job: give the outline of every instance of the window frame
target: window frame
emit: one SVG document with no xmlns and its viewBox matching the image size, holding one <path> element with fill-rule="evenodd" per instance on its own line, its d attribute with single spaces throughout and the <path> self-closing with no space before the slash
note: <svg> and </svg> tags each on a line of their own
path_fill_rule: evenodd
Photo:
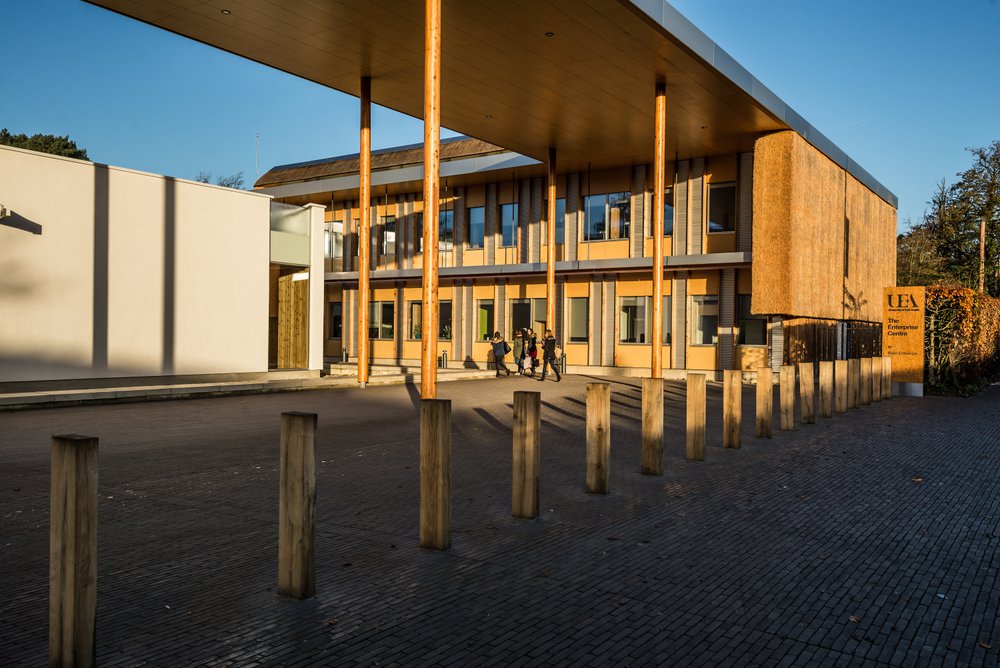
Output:
<svg viewBox="0 0 1000 668">
<path fill-rule="evenodd" d="M 395 301 L 371 301 L 369 304 L 369 340 L 394 340 L 395 334 Z M 390 323 L 383 321 L 387 306 L 391 313 Z M 387 326 L 389 329 L 389 336 L 383 336 L 384 331 Z M 377 336 L 372 336 L 372 330 L 377 332 Z"/>
<path fill-rule="evenodd" d="M 517 247 L 519 234 L 519 201 L 501 203 L 499 206 L 500 237 L 498 247 L 503 248 L 512 248 Z M 505 218 L 504 213 L 505 207 L 511 207 L 513 214 L 511 221 L 512 226 L 511 241 L 509 244 L 505 242 L 505 225 L 504 227 Z"/>
<path fill-rule="evenodd" d="M 617 342 L 622 345 L 649 345 L 651 336 L 651 325 L 650 318 L 651 312 L 652 296 L 636 295 L 638 296 L 622 296 L 618 298 L 618 331 Z M 633 327 L 637 333 L 637 338 L 641 338 L 641 340 L 626 340 L 624 337 L 624 329 L 622 326 L 622 318 L 625 313 L 626 300 L 643 300 L 639 303 L 629 305 L 637 308 L 641 306 L 643 310 L 642 317 L 643 328 L 640 333 L 637 327 Z M 634 319 L 638 322 L 638 316 Z"/>
<path fill-rule="evenodd" d="M 569 297 L 569 308 L 568 309 L 569 316 L 567 343 L 588 343 L 590 334 L 590 312 L 589 295 L 582 297 Z M 583 301 L 583 328 L 584 334 L 582 337 L 574 336 L 574 326 L 575 322 L 573 304 L 579 301 Z"/>
<path fill-rule="evenodd" d="M 466 212 L 466 223 L 467 227 L 466 240 L 469 249 L 481 249 L 485 247 L 485 225 L 486 221 L 485 206 L 477 206 L 473 207 L 467 207 Z M 481 219 L 480 239 L 478 245 L 474 241 L 475 236 L 473 233 L 473 211 L 477 211 L 481 212 L 482 220 Z"/>
<path fill-rule="evenodd" d="M 496 317 L 496 307 L 495 300 L 491 298 L 489 299 L 482 299 L 476 300 L 476 321 L 477 335 L 476 342 L 491 341 L 495 331 Z M 480 315 L 485 304 L 489 304 L 489 325 L 486 329 L 485 336 L 483 336 L 482 323 Z"/>
<path fill-rule="evenodd" d="M 720 300 L 718 294 L 707 294 L 703 295 L 689 295 L 689 340 L 688 345 L 693 346 L 705 347 L 716 346 L 719 341 Z M 698 325 L 699 325 L 696 306 L 698 303 L 703 306 L 710 305 L 714 305 L 716 310 L 715 317 L 715 329 L 714 340 L 708 343 L 698 342 Z"/>
<path fill-rule="evenodd" d="M 735 180 L 729 180 L 716 183 L 709 183 L 707 196 L 705 199 L 706 204 L 705 211 L 705 225 L 707 234 L 731 234 L 735 233 L 737 224 L 736 220 L 738 211 L 738 197 L 737 184 Z M 711 206 L 713 189 L 721 189 L 724 188 L 731 188 L 733 193 L 732 220 L 732 228 L 715 231 L 712 230 L 712 215 Z"/>
<path fill-rule="evenodd" d="M 379 233 L 379 255 L 383 257 L 391 257 L 395 256 L 396 250 L 396 227 L 397 219 L 395 215 L 387 215 L 381 217 Z M 389 240 L 390 224 L 391 222 L 392 242 L 392 251 L 388 250 Z"/>
<path fill-rule="evenodd" d="M 327 340 L 343 340 L 343 301 L 329 301 L 327 310 L 328 320 Z M 339 335 L 335 335 L 335 326 L 336 318 L 339 318 Z"/>
<path fill-rule="evenodd" d="M 632 228 L 631 223 L 632 212 L 631 207 L 631 199 L 632 193 L 628 191 L 613 191 L 605 193 L 593 193 L 583 197 L 584 220 L 583 225 L 583 241 L 587 243 L 593 242 L 630 240 Z M 595 204 L 598 204 L 603 197 L 604 221 L 605 225 L 603 238 L 591 236 L 591 209 L 599 207 L 592 207 L 590 201 L 596 198 Z M 623 222 L 620 218 L 619 226 L 625 225 L 623 230 L 620 226 L 618 237 L 611 237 L 611 208 L 620 208 L 617 203 L 623 203 L 627 206 L 628 215 Z M 618 200 L 616 204 L 611 204 L 611 196 L 625 195 L 624 199 Z"/>
</svg>

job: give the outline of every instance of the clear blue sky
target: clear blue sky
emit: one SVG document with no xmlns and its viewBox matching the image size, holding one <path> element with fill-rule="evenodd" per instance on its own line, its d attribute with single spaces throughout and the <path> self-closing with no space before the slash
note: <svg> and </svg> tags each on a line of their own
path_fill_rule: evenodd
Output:
<svg viewBox="0 0 1000 668">
<path fill-rule="evenodd" d="M 220 176 L 244 171 L 249 185 L 255 178 L 255 133 L 261 133 L 260 173 L 275 165 L 355 152 L 358 100 L 74 0 L 2 1 L 4 59 L 0 62 L 0 125 L 14 132 L 68 134 L 97 161 L 191 179 L 204 170 Z M 674 5 L 779 96 L 899 196 L 900 231 L 908 218 L 918 222 L 938 180 L 950 181 L 971 163 L 965 147 L 986 145 L 1000 138 L 1000 5 L 997 0 L 957 0 L 949 4 L 924 0 L 842 0 L 834 3 L 799 0 L 673 0 Z M 375 148 L 422 141 L 422 122 L 377 108 L 372 122 Z"/>
</svg>

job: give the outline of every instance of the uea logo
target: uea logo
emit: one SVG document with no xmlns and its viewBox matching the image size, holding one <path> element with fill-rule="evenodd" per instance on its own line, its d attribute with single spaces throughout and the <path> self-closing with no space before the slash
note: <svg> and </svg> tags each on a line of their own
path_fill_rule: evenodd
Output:
<svg viewBox="0 0 1000 668">
<path fill-rule="evenodd" d="M 888 295 L 888 304 L 890 308 L 915 308 L 918 306 L 916 301 L 912 295 L 907 293 L 891 294 Z"/>
</svg>

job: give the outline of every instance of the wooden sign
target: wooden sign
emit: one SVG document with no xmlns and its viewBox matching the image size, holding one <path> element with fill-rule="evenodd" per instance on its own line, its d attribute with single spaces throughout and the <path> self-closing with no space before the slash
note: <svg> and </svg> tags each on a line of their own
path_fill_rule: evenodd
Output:
<svg viewBox="0 0 1000 668">
<path fill-rule="evenodd" d="M 921 286 L 885 288 L 883 303 L 883 354 L 892 358 L 892 382 L 905 383 L 923 384 L 924 356 L 925 288 Z"/>
</svg>

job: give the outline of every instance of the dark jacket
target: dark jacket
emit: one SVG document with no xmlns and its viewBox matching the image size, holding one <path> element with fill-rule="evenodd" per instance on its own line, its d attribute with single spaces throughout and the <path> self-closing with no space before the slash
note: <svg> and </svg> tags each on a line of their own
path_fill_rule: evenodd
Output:
<svg viewBox="0 0 1000 668">
<path fill-rule="evenodd" d="M 548 359 L 555 360 L 555 349 L 557 344 L 555 337 L 547 337 L 542 339 L 543 353 L 543 359 Z"/>
<path fill-rule="evenodd" d="M 496 360 L 500 360 L 502 361 L 506 354 L 505 345 L 506 342 L 503 340 L 492 343 L 492 349 Z"/>
</svg>

